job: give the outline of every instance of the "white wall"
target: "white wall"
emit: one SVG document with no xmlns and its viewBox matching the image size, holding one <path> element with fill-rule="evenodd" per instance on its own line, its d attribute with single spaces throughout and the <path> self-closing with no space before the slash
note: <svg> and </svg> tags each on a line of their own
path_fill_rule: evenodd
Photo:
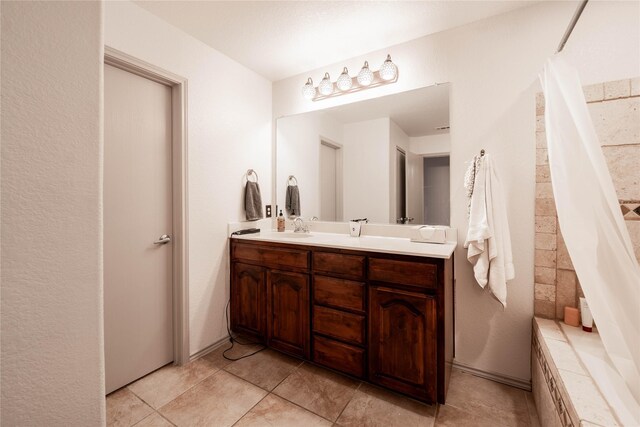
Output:
<svg viewBox="0 0 640 427">
<path fill-rule="evenodd" d="M 278 159 L 276 176 L 277 204 L 286 217 L 285 202 L 286 188 L 289 175 L 293 175 L 297 178 L 300 194 L 301 216 L 308 218 L 315 216 L 320 217 L 320 172 L 319 168 L 320 142 L 322 137 L 338 144 L 342 144 L 342 124 L 337 121 L 327 114 L 321 113 L 292 116 L 280 119 L 276 123 L 277 131 L 277 155 Z"/>
<path fill-rule="evenodd" d="M 96 426 L 105 424 L 102 307 L 102 207 L 101 184 L 102 132 L 102 5 L 98 2 L 1 2 L 2 71 L 1 86 L 2 97 L 1 166 L 2 205 L 1 336 L 1 388 L 2 404 L 0 424 L 4 426 Z"/>
<path fill-rule="evenodd" d="M 389 171 L 389 130 L 390 122 L 389 117 L 345 124 L 343 128 L 344 160 L 344 219 L 368 218 L 370 222 L 383 223 L 388 223 L 389 211 L 389 185 L 388 181 Z M 363 182 L 368 182 L 367 190 L 363 192 Z"/>
<path fill-rule="evenodd" d="M 423 189 L 424 183 L 424 166 L 423 157 L 410 151 L 407 154 L 407 216 L 414 219 L 410 224 L 424 224 L 424 193 Z"/>
<path fill-rule="evenodd" d="M 411 152 L 424 156 L 448 155 L 451 150 L 450 133 L 444 133 L 442 134 L 429 135 L 410 138 L 410 148 Z"/>
<path fill-rule="evenodd" d="M 530 379 L 530 335 L 533 306 L 535 138 L 535 93 L 539 87 L 537 78 L 546 58 L 553 54 L 575 10 L 575 2 L 544 2 L 533 6 L 388 48 L 274 83 L 274 116 L 294 114 L 427 86 L 437 82 L 451 82 L 451 196 L 452 226 L 459 229 L 459 246 L 456 252 L 457 302 L 456 315 L 456 358 L 458 362 L 489 372 L 522 380 Z M 508 205 L 516 278 L 509 283 L 508 304 L 504 312 L 494 299 L 476 285 L 462 245 L 467 231 L 466 202 L 462 181 L 467 163 L 483 147 L 495 157 L 504 184 Z M 640 68 L 640 2 L 590 2 L 563 53 L 578 69 L 584 84 L 634 77 Z M 304 100 L 299 89 L 310 75 L 315 80 L 325 72 L 337 75 L 343 66 L 358 70 L 364 60 L 374 61 L 391 53 L 400 70 L 400 79 L 394 84 L 315 103 Z"/>
<path fill-rule="evenodd" d="M 192 354 L 223 338 L 226 334 L 224 310 L 228 297 L 228 269 L 227 222 L 244 219 L 243 200 L 243 174 L 251 167 L 259 174 L 263 205 L 271 202 L 271 161 L 272 121 L 271 110 L 271 83 L 225 56 L 132 3 L 124 2 L 105 2 L 105 44 L 179 75 L 188 78 L 188 152 L 189 250 L 190 350 Z"/>
</svg>

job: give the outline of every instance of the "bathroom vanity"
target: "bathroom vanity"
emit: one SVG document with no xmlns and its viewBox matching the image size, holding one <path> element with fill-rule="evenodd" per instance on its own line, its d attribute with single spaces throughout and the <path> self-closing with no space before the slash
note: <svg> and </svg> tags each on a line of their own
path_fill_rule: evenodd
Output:
<svg viewBox="0 0 640 427">
<path fill-rule="evenodd" d="M 445 402 L 454 351 L 454 315 L 453 242 L 443 245 L 412 243 L 407 239 L 376 237 L 353 238 L 337 235 L 301 239 L 289 232 L 281 238 L 275 233 L 252 234 L 230 238 L 231 280 L 231 327 L 234 332 L 248 335 L 272 348 L 430 403 Z"/>
</svg>

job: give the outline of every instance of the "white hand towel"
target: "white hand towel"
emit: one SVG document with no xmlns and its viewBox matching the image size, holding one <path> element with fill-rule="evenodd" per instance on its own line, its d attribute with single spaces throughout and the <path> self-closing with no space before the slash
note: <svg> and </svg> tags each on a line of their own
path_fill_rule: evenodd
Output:
<svg viewBox="0 0 640 427">
<path fill-rule="evenodd" d="M 464 247 L 468 249 L 468 259 L 473 265 L 475 279 L 483 289 L 488 285 L 493 295 L 506 307 L 507 293 L 506 282 L 514 278 L 515 274 L 512 259 L 511 245 L 506 208 L 502 188 L 496 172 L 494 163 L 490 155 L 485 155 L 481 160 L 476 176 L 471 203 L 471 209 L 468 232 Z"/>
</svg>

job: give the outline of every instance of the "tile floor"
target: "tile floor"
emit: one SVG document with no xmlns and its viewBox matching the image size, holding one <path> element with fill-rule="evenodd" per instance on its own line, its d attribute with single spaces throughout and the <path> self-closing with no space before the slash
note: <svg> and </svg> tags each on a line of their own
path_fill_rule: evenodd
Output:
<svg viewBox="0 0 640 427">
<path fill-rule="evenodd" d="M 271 350 L 265 350 L 242 360 L 231 362 L 221 357 L 226 346 L 182 367 L 168 365 L 107 396 L 107 425 L 128 427 L 203 426 L 302 426 L 306 427 L 325 426 L 403 426 L 471 426 L 475 427 L 522 426 L 540 427 L 531 393 L 477 377 L 457 370 L 453 372 L 446 405 L 427 405 L 363 382 L 352 379 L 281 354 Z M 228 354 L 235 357 L 254 351 L 255 347 L 237 346 Z"/>
</svg>

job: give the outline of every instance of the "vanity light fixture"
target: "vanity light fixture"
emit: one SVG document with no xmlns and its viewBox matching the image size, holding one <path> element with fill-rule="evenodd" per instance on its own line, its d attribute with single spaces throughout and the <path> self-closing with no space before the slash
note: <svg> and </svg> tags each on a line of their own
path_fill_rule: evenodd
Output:
<svg viewBox="0 0 640 427">
<path fill-rule="evenodd" d="M 358 83 L 362 86 L 368 86 L 373 82 L 374 78 L 373 72 L 369 69 L 369 66 L 367 61 L 365 61 L 364 65 L 360 71 L 357 77 L 357 79 Z"/>
<path fill-rule="evenodd" d="M 378 71 L 372 71 L 369 67 L 368 61 L 366 61 L 356 77 L 351 77 L 348 72 L 348 68 L 344 67 L 342 72 L 335 83 L 336 90 L 334 90 L 334 84 L 330 79 L 329 73 L 325 73 L 324 77 L 316 89 L 313 85 L 312 79 L 308 78 L 307 83 L 303 86 L 302 91 L 304 98 L 316 101 L 330 97 L 338 96 L 396 82 L 398 78 L 398 67 L 392 62 L 390 54 L 386 59 Z"/>
<path fill-rule="evenodd" d="M 302 91 L 303 96 L 307 99 L 313 99 L 316 95 L 316 88 L 314 87 L 313 82 L 311 78 L 308 78 L 308 79 L 307 83 L 303 86 Z"/>
<path fill-rule="evenodd" d="M 330 79 L 329 73 L 325 73 L 325 75 L 318 86 L 318 90 L 321 95 L 327 96 L 332 94 L 333 92 L 333 84 Z"/>
<path fill-rule="evenodd" d="M 352 88 L 353 85 L 352 78 L 349 76 L 347 67 L 344 67 L 343 71 L 336 81 L 336 85 L 339 90 L 344 92 Z"/>
<path fill-rule="evenodd" d="M 380 76 L 383 80 L 387 81 L 392 80 L 397 76 L 397 67 L 392 61 L 390 55 L 387 55 L 387 59 L 384 62 L 379 71 Z"/>
</svg>

